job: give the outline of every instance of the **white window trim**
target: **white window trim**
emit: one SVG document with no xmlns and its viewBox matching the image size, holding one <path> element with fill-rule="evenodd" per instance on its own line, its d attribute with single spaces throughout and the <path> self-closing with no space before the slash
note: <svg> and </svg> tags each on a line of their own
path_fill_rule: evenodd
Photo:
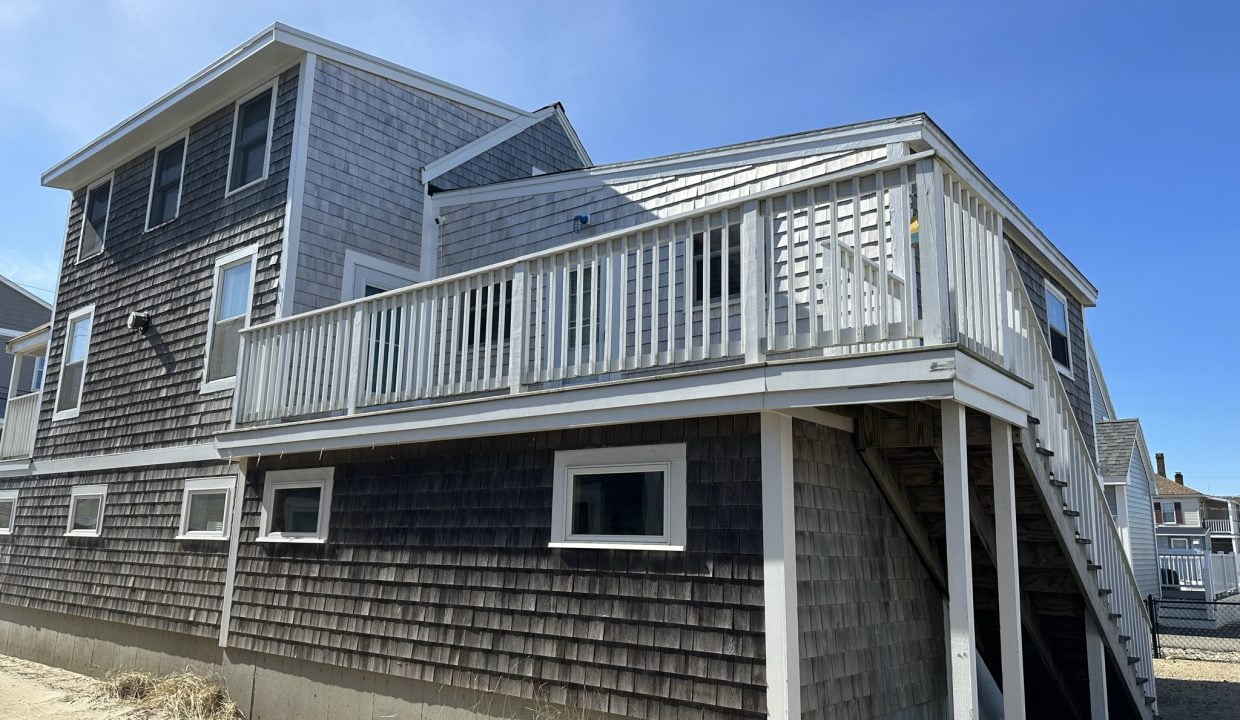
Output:
<svg viewBox="0 0 1240 720">
<path fill-rule="evenodd" d="M 272 139 L 276 109 L 276 103 L 279 91 L 279 80 L 278 75 L 237 99 L 234 104 L 233 126 L 229 144 L 229 155 L 225 180 L 225 199 L 262 183 L 269 177 Z M 263 171 L 260 177 L 246 184 L 233 189 L 229 189 L 233 172 L 233 163 L 235 151 L 235 143 L 239 120 L 240 107 L 249 100 L 269 90 L 271 91 L 271 96 Z"/>
<path fill-rule="evenodd" d="M 628 549 L 634 550 L 684 551 L 686 542 L 686 445 L 682 443 L 564 451 L 556 452 L 554 463 L 553 507 L 550 548 Z M 664 492 L 664 535 L 658 538 L 642 537 L 626 539 L 622 536 L 580 536 L 571 534 L 572 475 L 585 472 L 620 472 L 628 470 L 649 470 L 656 467 L 665 471 Z"/>
<path fill-rule="evenodd" d="M 284 543 L 326 543 L 330 526 L 331 501 L 335 467 L 272 471 L 266 472 L 261 510 L 259 542 Z M 293 489 L 306 487 L 316 487 L 321 489 L 321 498 L 319 510 L 318 526 L 315 533 L 300 533 L 294 534 L 274 533 L 270 531 L 271 512 L 274 500 L 274 495 L 277 489 Z"/>
<path fill-rule="evenodd" d="M 357 282 L 359 271 L 368 271 L 386 284 L 394 284 L 388 290 L 393 290 L 420 282 L 419 273 L 410 267 L 349 248 L 345 252 L 341 298 L 342 302 L 360 298 L 357 293 L 365 288 L 359 288 Z"/>
<path fill-rule="evenodd" d="M 79 416 L 86 383 L 86 374 L 89 363 L 90 349 L 95 329 L 95 306 L 92 304 L 75 310 L 69 314 L 66 323 L 66 332 L 62 344 L 62 361 L 58 374 L 56 395 L 52 420 L 56 421 L 75 418 Z M 72 409 L 61 411 L 54 410 L 60 405 L 60 395 L 63 388 L 62 378 L 68 355 L 69 346 L 72 339 L 73 323 L 84 316 L 91 316 L 90 327 L 87 335 L 85 352 L 82 362 L 82 376 L 79 386 L 77 402 Z"/>
<path fill-rule="evenodd" d="M 111 214 L 111 197 L 115 191 L 115 173 L 113 172 L 89 184 L 83 197 L 82 206 L 82 218 L 79 231 L 77 259 L 75 264 L 79 264 L 102 254 L 106 246 Z M 108 209 L 105 215 L 103 237 L 98 251 L 84 256 L 82 252 L 82 244 L 89 206 L 89 199 L 92 191 L 105 183 L 109 184 L 108 203 Z"/>
<path fill-rule="evenodd" d="M 207 478 L 186 480 L 184 486 L 180 522 L 176 540 L 229 540 L 232 510 L 232 495 L 236 482 L 236 476 L 220 476 Z M 212 494 L 220 492 L 225 493 L 224 513 L 222 530 L 218 532 L 206 531 L 191 531 L 187 530 L 191 497 L 198 494 Z"/>
<path fill-rule="evenodd" d="M 1073 377 L 1073 371 L 1071 366 L 1072 360 L 1071 321 L 1070 307 L 1065 294 L 1049 282 L 1044 281 L 1044 288 L 1046 295 L 1053 296 L 1062 303 L 1065 310 L 1064 319 L 1066 327 L 1065 338 L 1067 349 L 1068 363 L 1065 365 L 1052 357 L 1054 363 L 1061 374 Z M 1047 309 L 1047 336 L 1048 350 L 1051 344 L 1051 327 L 1049 309 Z"/>
<path fill-rule="evenodd" d="M 80 537 L 98 537 L 102 534 L 102 530 L 107 494 L 107 484 L 102 484 L 95 485 L 75 486 L 71 488 L 71 496 L 66 526 L 65 536 Z M 73 525 L 73 519 L 77 504 L 81 498 L 98 497 L 100 502 L 96 526 L 95 530 L 74 530 Z"/>
<path fill-rule="evenodd" d="M 1172 549 L 1181 549 L 1186 550 L 1190 549 L 1191 545 L 1188 538 L 1178 537 L 1171 537 L 1169 540 L 1169 547 Z M 1177 541 L 1183 543 L 1183 547 L 1177 547 L 1176 543 Z"/>
<path fill-rule="evenodd" d="M 0 490 L 0 502 L 7 501 L 12 501 L 8 526 L 7 528 L 0 528 L 0 535 L 8 535 L 12 534 L 16 518 L 16 512 L 19 494 L 19 490 L 13 489 L 11 490 Z"/>
<path fill-rule="evenodd" d="M 160 145 L 156 146 L 152 163 L 151 181 L 148 190 L 148 201 L 146 210 L 144 232 L 148 232 L 164 226 L 176 220 L 179 216 L 179 211 L 184 191 L 186 161 L 188 154 L 188 142 L 189 132 L 187 130 Z M 153 196 L 158 168 L 159 153 L 181 141 L 184 141 L 177 202 L 173 216 L 158 225 L 151 225 L 151 211 L 153 203 Z"/>
<path fill-rule="evenodd" d="M 254 244 L 223 255 L 215 261 L 211 289 L 206 341 L 204 349 L 202 374 L 200 384 L 200 394 L 218 392 L 234 388 L 236 383 L 236 375 L 211 381 L 208 379 L 211 350 L 216 322 L 215 317 L 221 273 L 228 266 L 236 264 L 246 259 L 251 263 L 251 280 L 249 296 L 246 306 L 244 329 L 249 327 L 252 319 L 254 291 L 257 283 L 257 259 L 258 245 Z M 239 372 L 241 359 L 239 355 L 237 372 Z"/>
</svg>

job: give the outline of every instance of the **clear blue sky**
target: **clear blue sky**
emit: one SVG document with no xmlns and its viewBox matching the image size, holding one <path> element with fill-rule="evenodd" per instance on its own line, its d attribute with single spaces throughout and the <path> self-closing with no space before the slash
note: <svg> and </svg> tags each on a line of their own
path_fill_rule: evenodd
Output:
<svg viewBox="0 0 1240 720">
<path fill-rule="evenodd" d="M 596 162 L 636 158 L 911 112 L 927 111 L 1072 259 L 1101 290 L 1101 300 L 1086 315 L 1120 415 L 1142 417 L 1152 453 L 1161 450 L 1197 489 L 1240 494 L 1240 217 L 1240 151 L 1232 133 L 1240 106 L 1240 3 L 1053 2 L 1003 3 L 807 2 L 803 3 L 551 2 L 366 2 L 208 3 L 0 0 L 0 204 L 6 221 L 0 231 L 0 272 L 37 288 L 53 288 L 65 219 L 66 193 L 39 187 L 39 173 L 276 19 L 529 109 L 561 100 Z"/>
</svg>

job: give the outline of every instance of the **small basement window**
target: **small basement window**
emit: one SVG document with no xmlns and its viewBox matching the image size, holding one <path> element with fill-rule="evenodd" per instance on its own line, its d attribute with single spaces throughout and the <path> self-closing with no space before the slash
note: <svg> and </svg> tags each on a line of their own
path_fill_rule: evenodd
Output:
<svg viewBox="0 0 1240 720">
<path fill-rule="evenodd" d="M 334 468 L 313 468 L 309 469 L 270 471 L 266 473 L 261 518 L 262 533 L 259 539 L 266 542 L 327 542 Z"/>
<path fill-rule="evenodd" d="M 146 227 L 149 230 L 172 220 L 178 215 L 185 161 L 187 137 L 182 137 L 157 151 L 155 156 Z"/>
<path fill-rule="evenodd" d="M 79 243 L 78 262 L 103 252 L 109 214 L 110 200 L 113 178 L 109 176 L 88 188 L 85 200 L 85 205 Z"/>
<path fill-rule="evenodd" d="M 241 341 L 239 332 L 249 325 L 253 288 L 253 274 L 256 246 L 251 246 L 224 256 L 216 261 L 208 333 L 202 392 L 213 392 L 234 387 Z"/>
<path fill-rule="evenodd" d="M 1059 366 L 1061 371 L 1067 374 L 1071 374 L 1071 350 L 1070 345 L 1068 309 L 1066 297 L 1049 283 L 1045 285 L 1046 293 L 1046 310 L 1048 329 L 1048 336 L 1052 357 Z"/>
<path fill-rule="evenodd" d="M 68 315 L 68 329 L 64 345 L 61 369 L 57 390 L 57 398 L 53 420 L 68 419 L 78 415 L 83 392 L 86 368 L 92 331 L 94 306 L 88 306 L 74 311 Z"/>
<path fill-rule="evenodd" d="M 229 533 L 230 501 L 236 478 L 226 476 L 222 477 L 188 480 L 185 483 L 180 525 L 178 539 L 227 539 Z"/>
<path fill-rule="evenodd" d="M 244 98 L 237 103 L 234 120 L 233 140 L 231 150 L 228 192 L 231 193 L 258 182 L 266 178 L 268 170 L 272 124 L 274 117 L 275 87 L 273 83 Z"/>
<path fill-rule="evenodd" d="M 555 456 L 551 547 L 669 550 L 684 550 L 686 534 L 685 444 L 670 444 L 557 452 Z"/>
<path fill-rule="evenodd" d="M 15 523 L 15 514 L 18 496 L 18 490 L 4 490 L 0 492 L 0 535 L 4 535 L 11 534 Z"/>
<path fill-rule="evenodd" d="M 90 485 L 72 487 L 66 535 L 71 536 L 79 536 L 94 537 L 101 534 L 102 522 L 107 490 L 107 485 Z"/>
</svg>

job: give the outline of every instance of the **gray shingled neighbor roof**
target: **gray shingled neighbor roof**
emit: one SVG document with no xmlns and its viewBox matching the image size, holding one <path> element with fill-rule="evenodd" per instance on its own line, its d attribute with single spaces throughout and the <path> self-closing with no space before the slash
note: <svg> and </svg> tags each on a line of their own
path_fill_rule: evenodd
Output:
<svg viewBox="0 0 1240 720">
<path fill-rule="evenodd" d="M 1099 465 L 1103 476 L 1127 476 L 1135 443 L 1139 432 L 1139 422 L 1136 418 L 1096 422 L 1096 437 Z"/>
</svg>

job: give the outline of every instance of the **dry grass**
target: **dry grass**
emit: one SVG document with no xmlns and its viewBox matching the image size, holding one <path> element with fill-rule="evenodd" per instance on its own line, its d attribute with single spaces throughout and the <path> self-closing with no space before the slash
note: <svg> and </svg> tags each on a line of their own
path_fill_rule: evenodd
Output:
<svg viewBox="0 0 1240 720">
<path fill-rule="evenodd" d="M 159 676 L 141 672 L 128 671 L 112 673 L 102 684 L 108 697 L 125 700 L 142 708 L 162 713 L 175 720 L 240 720 L 244 717 L 222 687 L 216 681 L 188 671 Z"/>
</svg>

